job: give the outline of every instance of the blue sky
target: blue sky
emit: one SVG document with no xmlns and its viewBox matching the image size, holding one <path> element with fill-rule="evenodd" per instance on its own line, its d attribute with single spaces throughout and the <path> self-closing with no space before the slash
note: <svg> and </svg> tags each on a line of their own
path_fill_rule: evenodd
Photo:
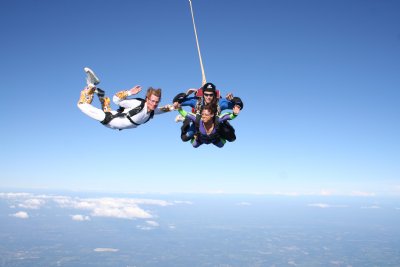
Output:
<svg viewBox="0 0 400 267">
<path fill-rule="evenodd" d="M 179 139 L 179 125 L 174 122 L 175 113 L 162 115 L 135 130 L 113 131 L 86 117 L 76 106 L 80 91 L 85 84 L 84 66 L 88 66 L 95 70 L 101 80 L 101 86 L 109 95 L 136 85 L 162 87 L 163 93 L 162 104 L 168 104 L 176 93 L 201 85 L 201 75 L 188 2 L 183 0 L 162 1 L 38 1 L 19 0 L 2 2 L 0 10 L 0 27 L 2 34 L 0 49 L 0 85 L 3 102 L 1 106 L 2 122 L 0 188 L 37 188 L 116 192 L 199 192 L 348 195 L 400 195 L 400 105 L 400 22 L 398 1 L 317 1 L 260 1 L 193 0 L 196 21 L 207 81 L 215 83 L 224 95 L 230 91 L 243 99 L 246 108 L 233 123 L 238 139 L 221 149 L 211 146 L 194 149 Z"/>
</svg>

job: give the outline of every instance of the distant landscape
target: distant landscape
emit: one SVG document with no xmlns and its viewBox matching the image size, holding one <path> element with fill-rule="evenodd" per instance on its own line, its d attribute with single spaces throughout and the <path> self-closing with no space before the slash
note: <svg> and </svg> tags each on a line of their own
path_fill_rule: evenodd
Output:
<svg viewBox="0 0 400 267">
<path fill-rule="evenodd" d="M 135 266 L 328 266 L 400 266 L 400 204 L 398 198 L 358 197 L 291 197 L 287 196 L 206 194 L 202 195 L 179 194 L 169 195 L 116 195 L 73 193 L 40 193 L 2 192 L 0 196 L 0 266 Z"/>
</svg>

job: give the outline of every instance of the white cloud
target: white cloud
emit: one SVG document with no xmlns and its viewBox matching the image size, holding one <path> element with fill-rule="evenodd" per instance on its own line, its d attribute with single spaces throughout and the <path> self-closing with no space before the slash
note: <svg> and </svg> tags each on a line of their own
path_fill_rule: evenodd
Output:
<svg viewBox="0 0 400 267">
<path fill-rule="evenodd" d="M 38 209 L 46 203 L 46 201 L 42 199 L 36 198 L 31 198 L 24 201 L 17 206 L 28 209 Z"/>
<path fill-rule="evenodd" d="M 241 202 L 236 204 L 239 206 L 249 206 L 252 204 L 248 202 Z"/>
<path fill-rule="evenodd" d="M 88 216 L 82 215 L 76 214 L 78 215 L 71 215 L 72 220 L 77 221 L 90 221 L 90 217 Z"/>
<path fill-rule="evenodd" d="M 118 252 L 119 250 L 120 249 L 110 248 L 96 248 L 92 251 L 97 252 Z"/>
<path fill-rule="evenodd" d="M 19 211 L 21 212 L 18 212 L 14 214 L 10 214 L 10 216 L 22 219 L 28 219 L 29 217 L 28 213 L 23 211 Z"/>
<path fill-rule="evenodd" d="M 115 207 L 103 206 L 99 206 L 94 209 L 91 214 L 92 216 L 105 217 L 111 217 L 124 219 L 128 219 L 141 218 L 141 219 L 152 218 L 152 215 L 137 206 Z"/>
<path fill-rule="evenodd" d="M 116 198 L 92 198 L 88 199 L 72 198 L 68 198 L 64 197 L 62 198 L 58 198 L 53 200 L 57 203 L 62 207 L 66 208 L 70 208 L 83 210 L 87 210 L 91 212 L 91 216 L 102 217 L 108 217 L 124 219 L 133 219 L 137 218 L 142 219 L 148 219 L 154 217 L 150 214 L 151 213 L 138 206 L 141 205 L 148 205 L 165 206 L 172 205 L 171 203 L 163 200 L 145 199 Z"/>
<path fill-rule="evenodd" d="M 159 223 L 155 221 L 149 220 L 147 220 L 146 223 L 146 225 L 138 225 L 137 228 L 141 230 L 152 230 L 158 227 L 159 225 Z"/>
<path fill-rule="evenodd" d="M 137 226 L 138 229 L 146 231 L 152 230 L 155 228 L 152 227 L 140 225 Z"/>
<path fill-rule="evenodd" d="M 311 207 L 324 208 L 345 208 L 349 206 L 345 205 L 334 205 L 323 203 L 311 203 L 313 204 L 309 204 L 307 205 Z"/>
<path fill-rule="evenodd" d="M 88 211 L 91 216 L 102 217 L 108 217 L 124 219 L 150 219 L 154 217 L 150 211 L 144 209 L 143 206 L 158 206 L 163 207 L 180 204 L 193 204 L 188 201 L 169 201 L 153 199 L 116 198 L 84 198 L 54 195 L 37 195 L 29 193 L 0 193 L 0 198 L 7 199 L 11 207 L 16 208 L 18 207 L 28 209 L 38 209 L 47 204 L 52 203 L 56 203 L 59 207 L 69 209 L 83 210 Z M 73 217 L 72 220 L 86 220 L 91 217 L 86 217 Z"/>
<path fill-rule="evenodd" d="M 159 225 L 160 224 L 155 221 L 146 221 L 146 223 L 150 226 L 154 227 L 158 227 Z"/>
</svg>

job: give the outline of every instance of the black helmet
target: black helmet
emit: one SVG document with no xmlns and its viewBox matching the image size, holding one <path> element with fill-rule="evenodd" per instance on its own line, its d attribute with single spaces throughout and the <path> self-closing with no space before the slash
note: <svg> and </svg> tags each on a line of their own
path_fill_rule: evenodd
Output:
<svg viewBox="0 0 400 267">
<path fill-rule="evenodd" d="M 215 85 L 212 83 L 207 83 L 202 86 L 203 92 L 208 91 L 214 92 L 215 94 L 216 89 Z"/>
<path fill-rule="evenodd" d="M 179 104 L 183 102 L 185 99 L 187 95 L 184 93 L 180 93 L 173 98 L 173 103 L 176 102 L 180 103 Z"/>
<path fill-rule="evenodd" d="M 242 100 L 238 97 L 233 97 L 232 101 L 234 104 L 235 105 L 239 105 L 241 110 L 243 109 L 243 104 Z"/>
</svg>

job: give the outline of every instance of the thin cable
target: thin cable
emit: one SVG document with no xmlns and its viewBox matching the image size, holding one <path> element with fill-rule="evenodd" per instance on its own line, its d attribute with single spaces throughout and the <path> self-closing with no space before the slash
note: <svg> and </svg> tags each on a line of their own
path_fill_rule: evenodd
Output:
<svg viewBox="0 0 400 267">
<path fill-rule="evenodd" d="M 194 30 L 196 41 L 198 52 L 199 59 L 200 61 L 200 65 L 202 73 L 202 84 L 203 86 L 206 82 L 206 78 L 201 54 L 200 49 L 197 33 L 194 17 L 194 14 L 192 5 L 192 1 L 190 0 L 189 0 L 190 6 L 191 11 L 192 19 Z"/>
</svg>

